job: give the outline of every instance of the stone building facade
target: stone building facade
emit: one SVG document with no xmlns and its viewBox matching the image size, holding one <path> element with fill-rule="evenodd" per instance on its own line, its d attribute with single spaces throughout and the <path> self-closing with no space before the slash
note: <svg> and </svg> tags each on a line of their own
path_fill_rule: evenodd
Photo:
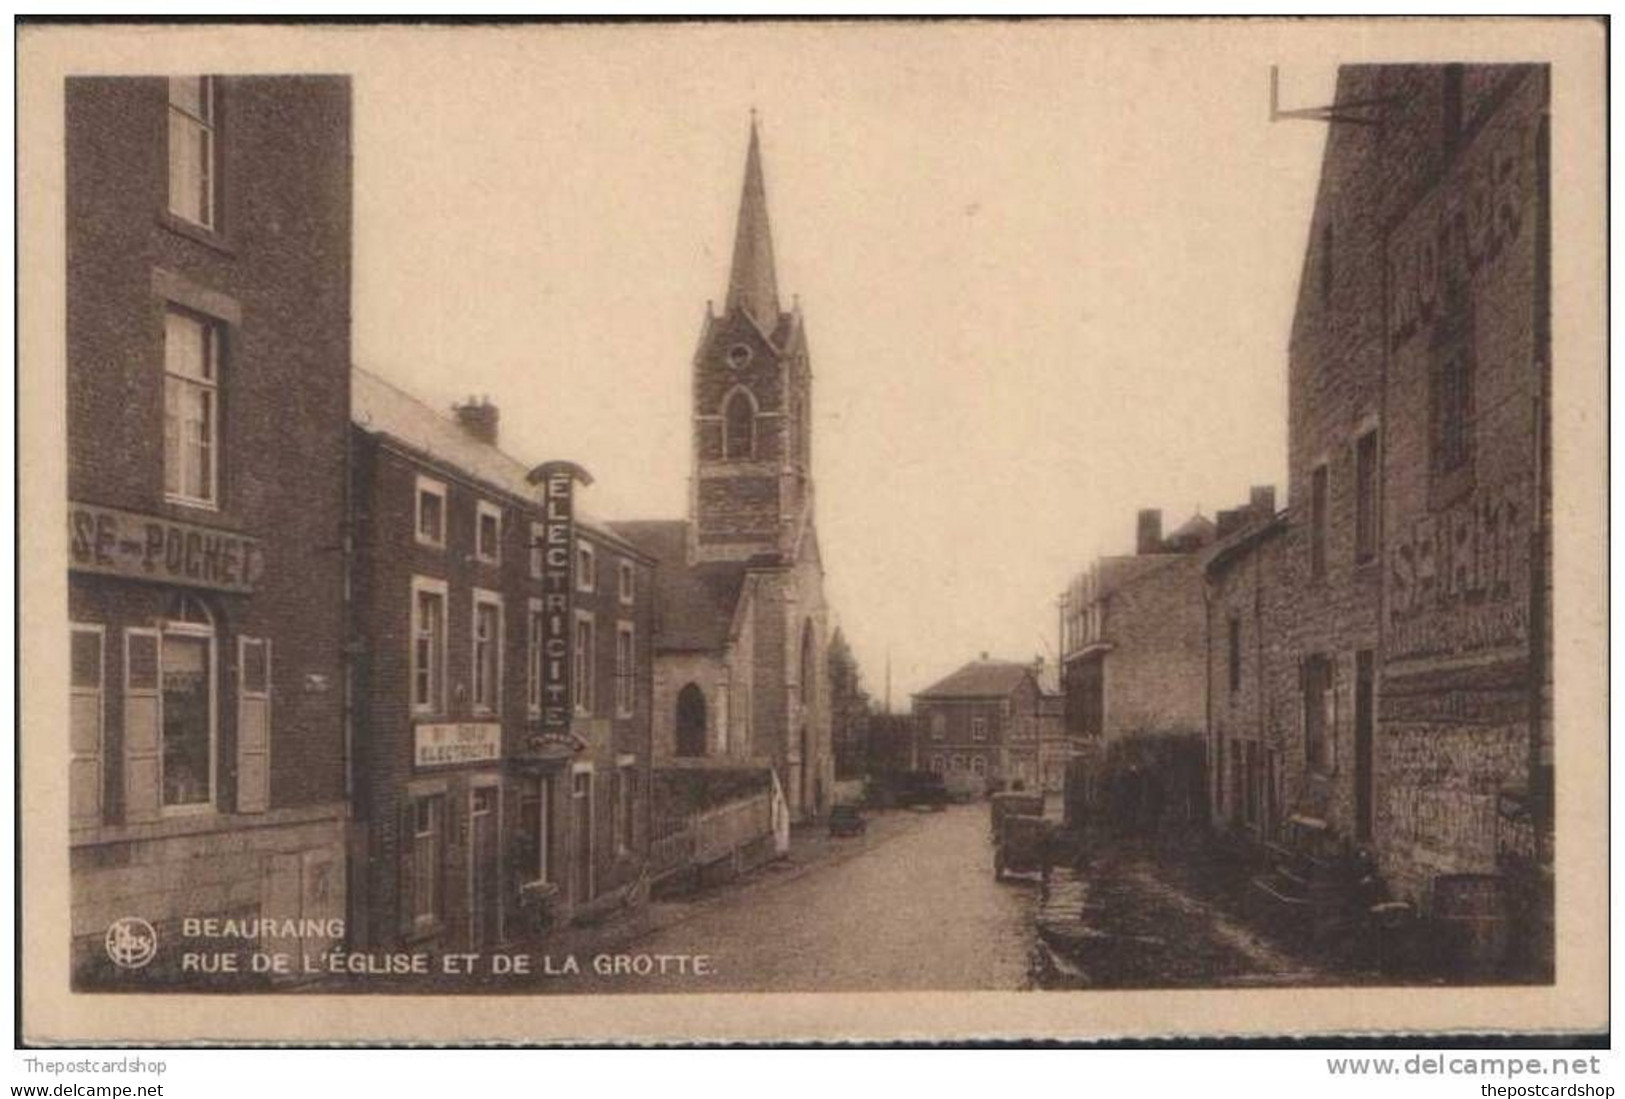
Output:
<svg viewBox="0 0 1625 1099">
<path fill-rule="evenodd" d="M 794 818 L 819 814 L 829 802 L 834 780 L 827 677 L 828 617 L 814 515 L 810 360 L 805 324 L 798 305 L 785 312 L 778 297 L 759 138 L 752 122 L 727 298 L 720 313 L 708 306 L 693 364 L 693 467 L 687 520 L 618 523 L 614 529 L 658 562 L 655 638 L 654 743 L 658 763 L 674 767 L 732 766 L 771 769 Z"/>
<path fill-rule="evenodd" d="M 473 951 L 535 937 L 570 917 L 634 899 L 649 851 L 654 562 L 603 525 L 577 514 L 570 542 L 568 674 L 572 712 L 566 736 L 545 733 L 548 584 L 544 504 L 526 466 L 498 449 L 498 409 L 473 400 L 445 416 L 371 373 L 354 371 L 353 497 L 355 510 L 356 704 L 359 752 L 356 938 L 358 946 Z"/>
<path fill-rule="evenodd" d="M 1549 389 L 1550 377 L 1548 74 L 1538 65 L 1345 66 L 1339 73 L 1336 115 L 1329 132 L 1292 333 L 1289 380 L 1289 507 L 1223 543 L 1208 564 L 1217 605 L 1211 672 L 1229 674 L 1223 618 L 1241 622 L 1241 681 L 1233 707 L 1222 685 L 1212 697 L 1213 779 L 1221 818 L 1245 814 L 1256 784 L 1266 820 L 1288 817 L 1349 848 L 1369 851 L 1391 893 L 1429 911 L 1440 880 L 1485 873 L 1549 891 L 1551 762 Z M 1263 776 L 1251 780 L 1246 742 L 1261 744 Z"/>
<path fill-rule="evenodd" d="M 66 325 L 71 746 L 68 792 L 74 972 L 81 988 L 177 977 L 184 918 L 299 918 L 323 929 L 302 944 L 320 950 L 344 934 L 349 744 L 346 723 L 345 463 L 351 328 L 351 88 L 347 77 L 70 78 L 66 84 Z M 248 944 L 281 951 L 297 944 L 269 939 Z M 143 969 L 122 967 L 155 946 Z"/>
</svg>

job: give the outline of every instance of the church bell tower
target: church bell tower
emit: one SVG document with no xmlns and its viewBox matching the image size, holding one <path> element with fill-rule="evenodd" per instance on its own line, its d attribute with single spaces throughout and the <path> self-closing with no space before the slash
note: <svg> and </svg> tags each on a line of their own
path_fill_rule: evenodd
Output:
<svg viewBox="0 0 1625 1099">
<path fill-rule="evenodd" d="M 811 376 L 806 338 L 799 305 L 782 311 L 778 292 L 757 122 L 753 111 L 727 292 L 720 314 L 709 304 L 693 365 L 693 466 L 690 491 L 690 558 L 692 562 L 792 559 L 812 513 L 810 414 Z"/>
</svg>

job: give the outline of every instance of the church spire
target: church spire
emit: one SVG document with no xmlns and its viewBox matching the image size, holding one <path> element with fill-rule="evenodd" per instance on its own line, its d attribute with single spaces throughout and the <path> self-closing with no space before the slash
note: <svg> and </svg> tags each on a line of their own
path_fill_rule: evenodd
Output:
<svg viewBox="0 0 1625 1099">
<path fill-rule="evenodd" d="M 728 309 L 743 307 L 764 331 L 772 333 L 780 315 L 773 254 L 762 171 L 756 112 L 752 110 L 749 142 L 726 305 Z"/>
</svg>

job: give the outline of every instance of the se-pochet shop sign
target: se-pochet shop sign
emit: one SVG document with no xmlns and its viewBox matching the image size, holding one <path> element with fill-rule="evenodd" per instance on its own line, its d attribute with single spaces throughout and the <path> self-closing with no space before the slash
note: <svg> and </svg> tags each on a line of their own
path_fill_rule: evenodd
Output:
<svg viewBox="0 0 1625 1099">
<path fill-rule="evenodd" d="M 264 569 L 263 556 L 257 540 L 237 533 L 95 505 L 69 503 L 69 568 L 79 571 L 239 592 L 253 591 Z"/>
<path fill-rule="evenodd" d="M 501 726 L 497 723 L 433 723 L 414 726 L 414 765 L 419 768 L 496 761 L 501 758 Z"/>
<path fill-rule="evenodd" d="M 541 638 L 542 662 L 540 680 L 541 705 L 540 728 L 544 738 L 569 732 L 572 713 L 570 666 L 574 549 L 573 489 L 577 481 L 590 485 L 592 477 L 576 463 L 558 461 L 541 464 L 528 473 L 528 481 L 541 487 L 542 520 L 539 533 L 543 593 Z"/>
</svg>

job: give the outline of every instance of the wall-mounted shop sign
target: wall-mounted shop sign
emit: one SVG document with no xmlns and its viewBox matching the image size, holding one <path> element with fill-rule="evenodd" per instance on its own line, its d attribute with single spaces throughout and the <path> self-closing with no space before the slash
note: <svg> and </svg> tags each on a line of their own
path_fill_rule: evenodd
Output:
<svg viewBox="0 0 1625 1099">
<path fill-rule="evenodd" d="M 541 698 L 540 725 L 543 734 L 557 735 L 568 733 L 572 716 L 570 657 L 575 554 L 574 547 L 575 531 L 573 497 L 575 483 L 592 484 L 592 478 L 582 467 L 572 462 L 556 461 L 536 466 L 528 475 L 529 482 L 540 486 L 542 515 L 539 531 L 540 545 L 534 548 L 541 558 L 542 601 L 540 690 Z"/>
<path fill-rule="evenodd" d="M 435 723 L 414 725 L 414 766 L 419 767 L 435 767 L 496 761 L 501 759 L 501 726 L 497 723 Z"/>
<path fill-rule="evenodd" d="M 265 568 L 258 540 L 237 533 L 96 505 L 69 503 L 69 568 L 77 571 L 240 592 L 253 592 Z"/>
</svg>

